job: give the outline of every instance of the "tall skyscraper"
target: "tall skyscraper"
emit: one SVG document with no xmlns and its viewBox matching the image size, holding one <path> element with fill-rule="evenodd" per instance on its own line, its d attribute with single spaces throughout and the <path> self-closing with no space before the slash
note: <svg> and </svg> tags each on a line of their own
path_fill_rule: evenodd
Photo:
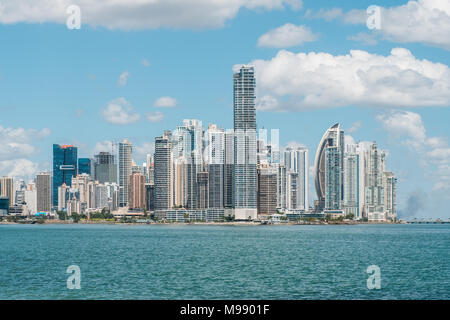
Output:
<svg viewBox="0 0 450 320">
<path fill-rule="evenodd" d="M 95 177 L 94 170 L 94 160 L 89 158 L 79 158 L 78 161 L 78 174 L 87 174 L 93 178 Z"/>
<path fill-rule="evenodd" d="M 36 206 L 36 212 L 51 212 L 52 203 L 51 198 L 52 194 L 51 183 L 51 175 L 48 173 L 41 173 L 36 176 L 36 191 L 37 195 Z M 59 199 L 56 199 L 56 203 L 57 201 Z"/>
<path fill-rule="evenodd" d="M 260 168 L 258 171 L 258 215 L 269 215 L 277 213 L 277 169 L 268 167 L 269 168 Z"/>
<path fill-rule="evenodd" d="M 373 143 L 368 151 L 366 151 L 367 157 L 366 179 L 365 188 L 365 204 L 367 217 L 371 220 L 385 220 L 385 207 L 383 177 L 385 170 L 385 155 L 384 151 L 378 149 L 377 144 Z"/>
<path fill-rule="evenodd" d="M 343 180 L 344 188 L 344 202 L 343 202 L 345 214 L 353 214 L 354 218 L 358 219 L 362 218 L 360 212 L 361 201 L 360 196 L 360 184 L 363 183 L 363 179 L 361 179 L 360 172 L 360 155 L 356 151 L 355 149 L 351 151 L 349 150 L 345 153 L 344 158 L 344 182 Z"/>
<path fill-rule="evenodd" d="M 0 178 L 0 196 L 7 197 L 9 200 L 10 206 L 14 206 L 15 202 L 14 181 L 12 177 L 6 177 L 6 176 Z"/>
<path fill-rule="evenodd" d="M 383 180 L 384 190 L 384 196 L 385 208 L 387 217 L 386 218 L 393 221 L 397 219 L 396 204 L 396 192 L 397 180 L 392 172 L 384 172 Z"/>
<path fill-rule="evenodd" d="M 62 145 L 54 144 L 53 147 L 53 190 L 52 194 L 53 198 L 53 206 L 57 208 L 58 202 L 58 187 L 64 183 L 68 186 L 71 186 L 72 177 L 77 175 L 77 147 L 70 145 Z"/>
<path fill-rule="evenodd" d="M 232 208 L 234 205 L 234 191 L 233 193 L 234 185 L 234 132 L 231 128 L 225 132 L 224 141 L 225 148 L 224 155 L 224 206 L 227 208 Z"/>
<path fill-rule="evenodd" d="M 309 209 L 309 183 L 308 185 L 309 177 L 308 154 L 308 149 L 301 147 L 298 148 L 287 148 L 284 153 L 284 163 L 288 176 L 286 177 L 291 180 L 287 185 L 288 189 L 286 193 L 292 201 L 295 199 L 295 202 L 287 201 L 287 209 L 305 210 L 305 211 Z M 293 194 L 293 190 L 289 188 L 295 185 L 295 197 Z M 291 181 L 295 177 L 297 181 Z M 296 175 L 292 175 L 291 173 L 296 173 Z"/>
<path fill-rule="evenodd" d="M 315 177 L 315 184 L 318 200 L 318 204 L 317 211 L 324 211 L 326 204 L 326 194 L 327 190 L 326 185 L 326 178 L 328 174 L 329 187 L 327 191 L 331 193 L 328 196 L 329 204 L 334 207 L 337 201 L 337 196 L 343 201 L 343 169 L 343 161 L 344 133 L 339 124 L 339 122 L 328 129 L 323 136 L 319 144 L 316 154 L 314 167 Z M 331 189 L 331 181 L 332 177 L 339 185 L 335 188 Z M 327 168 L 335 170 L 334 172 L 326 172 Z M 332 205 L 330 201 L 332 198 L 336 200 Z M 329 151 L 327 152 L 328 148 L 334 148 Z M 337 173 L 341 177 L 336 177 Z M 334 163 L 333 161 L 338 161 L 338 163 Z M 335 172 L 339 169 L 339 173 Z"/>
<path fill-rule="evenodd" d="M 234 132 L 235 136 L 234 153 L 234 199 L 235 219 L 240 220 L 257 219 L 257 172 L 256 168 L 257 160 L 256 123 L 255 96 L 255 85 L 254 67 L 250 66 L 242 66 L 238 72 L 234 73 Z"/>
<path fill-rule="evenodd" d="M 126 138 L 123 142 L 119 143 L 119 175 L 120 197 L 119 203 L 121 207 L 127 206 L 128 201 L 128 179 L 132 172 L 132 145 Z"/>
<path fill-rule="evenodd" d="M 208 194 L 209 202 L 209 208 L 224 208 L 224 174 L 225 152 L 225 131 L 212 123 L 208 128 L 207 135 L 208 142 L 207 149 L 207 165 L 209 176 L 209 196 Z"/>
<path fill-rule="evenodd" d="M 172 158 L 171 135 L 167 133 L 164 136 L 155 138 L 154 172 L 155 177 L 155 210 L 166 210 L 172 207 L 173 203 L 172 196 Z"/>
<path fill-rule="evenodd" d="M 107 152 L 101 152 L 95 156 L 95 165 L 94 163 L 95 180 L 102 184 L 107 182 L 110 183 L 117 183 L 117 166 L 114 155 Z"/>
<path fill-rule="evenodd" d="M 145 209 L 146 207 L 145 177 L 143 174 L 138 172 L 133 172 L 129 177 L 129 183 L 128 188 L 129 192 L 128 201 L 128 205 L 130 209 Z"/>
<path fill-rule="evenodd" d="M 342 180 L 343 165 L 341 154 L 342 154 L 341 149 L 337 146 L 328 146 L 325 151 L 325 210 L 341 210 L 342 208 L 343 195 Z"/>
</svg>

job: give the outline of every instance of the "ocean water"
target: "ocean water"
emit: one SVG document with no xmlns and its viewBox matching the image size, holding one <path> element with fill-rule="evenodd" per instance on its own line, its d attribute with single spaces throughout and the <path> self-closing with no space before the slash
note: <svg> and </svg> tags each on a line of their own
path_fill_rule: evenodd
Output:
<svg viewBox="0 0 450 320">
<path fill-rule="evenodd" d="M 450 299 L 450 225 L 369 225 L 339 226 L 204 226 L 180 225 L 0 225 L 0 299 Z M 70 290 L 66 287 L 69 275 L 66 271 L 69 265 L 79 265 L 81 272 L 81 290 Z M 378 265 L 381 272 L 381 289 L 368 290 L 366 281 L 370 275 L 366 271 L 369 265 Z"/>
</svg>

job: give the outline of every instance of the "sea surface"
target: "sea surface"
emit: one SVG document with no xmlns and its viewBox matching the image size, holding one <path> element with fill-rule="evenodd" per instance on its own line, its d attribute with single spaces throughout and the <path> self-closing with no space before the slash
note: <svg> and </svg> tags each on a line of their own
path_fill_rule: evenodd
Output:
<svg viewBox="0 0 450 320">
<path fill-rule="evenodd" d="M 450 225 L 364 225 L 312 226 L 212 226 L 178 225 L 0 225 L 0 299 L 450 299 Z M 367 284 L 367 268 L 373 264 L 380 268 L 381 288 L 369 290 Z M 67 280 L 71 275 L 66 272 L 70 265 L 80 266 L 80 289 L 67 289 Z"/>
</svg>

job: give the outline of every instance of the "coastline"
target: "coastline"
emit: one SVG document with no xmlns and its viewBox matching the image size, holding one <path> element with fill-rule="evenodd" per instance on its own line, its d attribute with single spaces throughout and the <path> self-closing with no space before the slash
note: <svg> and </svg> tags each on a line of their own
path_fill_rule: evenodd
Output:
<svg viewBox="0 0 450 320">
<path fill-rule="evenodd" d="M 91 221 L 81 220 L 76 223 L 72 221 L 56 220 L 46 220 L 46 222 L 40 223 L 30 221 L 24 222 L 14 222 L 0 221 L 0 225 L 21 225 L 25 224 L 48 225 L 134 225 L 170 225 L 203 226 L 288 226 L 311 225 L 326 225 L 330 226 L 337 225 L 367 225 L 365 224 L 374 225 L 401 224 L 408 224 L 408 222 L 399 221 L 397 222 L 371 222 L 349 221 L 311 222 L 300 223 L 296 222 L 278 223 L 267 223 L 243 221 L 221 222 L 192 222 L 190 223 L 180 222 L 127 222 L 127 223 L 115 221 Z"/>
</svg>

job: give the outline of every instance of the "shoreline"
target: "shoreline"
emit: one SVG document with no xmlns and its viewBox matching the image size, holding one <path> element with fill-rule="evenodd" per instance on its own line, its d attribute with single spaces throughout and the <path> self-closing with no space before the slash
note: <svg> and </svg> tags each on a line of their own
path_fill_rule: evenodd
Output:
<svg viewBox="0 0 450 320">
<path fill-rule="evenodd" d="M 233 221 L 234 222 L 194 222 L 190 223 L 180 222 L 134 222 L 126 223 L 114 221 L 80 221 L 76 223 L 72 221 L 56 220 L 48 220 L 43 223 L 21 222 L 13 222 L 1 221 L 0 225 L 28 225 L 32 224 L 37 225 L 131 225 L 175 225 L 198 226 L 288 226 L 315 225 L 319 226 L 324 225 L 330 226 L 341 225 L 383 225 L 406 224 L 412 224 L 407 222 L 353 222 L 349 221 L 343 222 L 330 222 L 300 223 L 293 222 L 264 224 L 259 222 Z"/>
</svg>

